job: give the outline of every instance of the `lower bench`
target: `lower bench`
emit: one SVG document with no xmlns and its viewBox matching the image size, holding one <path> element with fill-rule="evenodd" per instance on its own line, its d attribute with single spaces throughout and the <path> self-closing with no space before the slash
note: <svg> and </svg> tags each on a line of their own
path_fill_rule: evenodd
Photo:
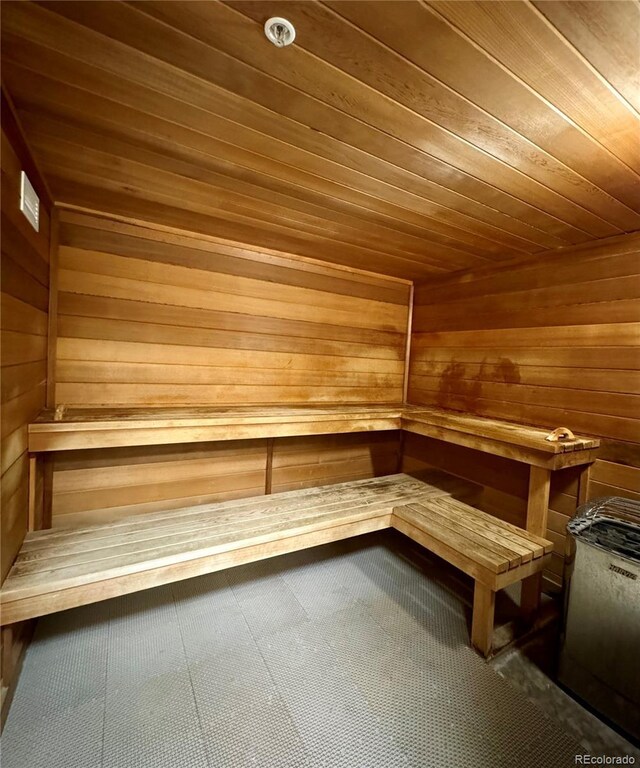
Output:
<svg viewBox="0 0 640 768">
<path fill-rule="evenodd" d="M 392 526 L 457 567 L 475 580 L 471 639 L 474 646 L 485 656 L 490 654 L 493 632 L 496 591 L 540 571 L 544 566 L 553 548 L 552 542 L 538 537 L 448 496 L 426 500 L 394 508 Z"/>
<path fill-rule="evenodd" d="M 489 654 L 493 621 L 493 594 L 498 589 L 542 569 L 551 544 L 462 503 L 476 487 L 442 473 L 434 473 L 427 483 L 403 474 L 132 517 L 106 524 L 70 529 L 51 529 L 29 533 L 0 591 L 0 624 L 5 625 L 242 564 L 390 527 L 397 528 L 476 579 L 472 641 L 483 654 Z"/>
</svg>

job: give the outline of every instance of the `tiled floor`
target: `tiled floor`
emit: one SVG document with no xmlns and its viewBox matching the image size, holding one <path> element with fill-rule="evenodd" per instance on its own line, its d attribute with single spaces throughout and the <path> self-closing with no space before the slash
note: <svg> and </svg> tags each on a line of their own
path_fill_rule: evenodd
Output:
<svg viewBox="0 0 640 768">
<path fill-rule="evenodd" d="M 554 768 L 574 765 L 574 754 L 585 752 L 579 728 L 545 715 L 546 700 L 540 695 L 533 704 L 518 665 L 504 663 L 499 674 L 468 647 L 468 606 L 462 598 L 466 586 L 397 533 L 385 532 L 191 580 L 41 619 L 27 657 L 2 740 L 2 768 L 212 768 L 325 766 L 331 768 L 395 768 L 399 766 L 468 768 Z M 621 738 L 606 749 L 630 749 Z"/>
</svg>

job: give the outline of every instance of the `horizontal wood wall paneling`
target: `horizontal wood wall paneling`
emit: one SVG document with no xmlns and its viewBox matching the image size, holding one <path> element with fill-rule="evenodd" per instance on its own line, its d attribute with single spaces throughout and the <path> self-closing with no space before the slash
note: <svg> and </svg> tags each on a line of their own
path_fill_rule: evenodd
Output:
<svg viewBox="0 0 640 768">
<path fill-rule="evenodd" d="M 346 327 L 309 321 L 300 322 L 261 315 L 251 315 L 168 305 L 163 305 L 160 316 L 156 306 L 148 302 L 66 293 L 60 293 L 60 312 L 64 317 L 61 326 L 61 335 L 68 327 L 75 331 L 66 335 L 91 337 L 99 322 L 107 338 L 119 339 L 122 323 L 127 323 L 132 333 L 140 334 L 130 339 L 142 341 L 155 341 L 156 332 L 164 334 L 164 343 L 182 343 L 194 346 L 225 346 L 218 341 L 229 338 L 232 346 L 281 351 L 281 346 L 295 339 L 298 350 L 321 354 L 339 354 L 352 357 L 371 356 L 371 344 L 380 344 L 375 355 L 384 358 L 398 359 L 401 355 L 399 350 L 403 342 L 402 334 L 398 332 Z M 192 329 L 192 335 L 187 337 L 187 329 Z"/>
<path fill-rule="evenodd" d="M 603 370 L 596 368 L 547 366 L 514 364 L 512 350 L 511 357 L 498 357 L 495 362 L 486 362 L 467 363 L 456 358 L 455 362 L 430 362 L 425 359 L 413 365 L 412 374 L 417 389 L 436 390 L 464 387 L 464 380 L 471 380 L 473 384 L 468 385 L 467 393 L 475 391 L 479 382 L 521 384 L 526 386 L 543 387 L 557 387 L 570 389 L 619 393 L 638 393 L 638 376 L 634 370 L 614 369 Z M 447 380 L 446 386 L 442 387 L 443 379 Z M 454 349 L 450 348 L 451 355 L 455 355 Z"/>
<path fill-rule="evenodd" d="M 267 439 L 177 446 L 162 446 L 76 451 L 56 454 L 54 460 L 53 499 L 53 527 L 65 527 L 109 521 L 132 515 L 141 515 L 158 510 L 260 495 L 264 494 L 267 466 Z M 272 492 L 309 487 L 389 474 L 395 471 L 398 457 L 399 432 L 383 432 L 280 439 L 274 440 L 272 463 L 269 469 Z"/>
<path fill-rule="evenodd" d="M 217 256 L 214 262 L 210 257 L 211 244 L 206 241 L 187 237 L 155 241 L 153 231 L 147 230 L 145 238 L 127 236 L 125 227 L 119 227 L 120 231 L 114 233 L 107 228 L 114 224 L 107 220 L 95 220 L 95 227 L 77 226 L 65 229 L 66 241 L 60 244 L 82 250 L 97 250 L 101 252 L 212 271 L 225 275 L 262 279 L 285 285 L 329 291 L 333 293 L 406 305 L 410 286 L 381 279 L 362 280 L 356 273 L 342 274 L 325 266 L 324 270 L 305 270 L 299 261 L 281 259 L 285 264 L 272 263 L 268 254 L 251 253 L 252 258 L 247 258 L 241 247 L 227 247 L 222 243 L 216 243 Z M 67 215 L 66 220 L 74 221 Z"/>
<path fill-rule="evenodd" d="M 361 433 L 350 435 L 333 435 L 293 438 L 278 438 L 274 440 L 273 449 L 271 489 L 273 493 L 390 474 L 396 471 L 399 446 L 399 432 L 383 432 L 374 434 Z"/>
<path fill-rule="evenodd" d="M 152 192 L 153 201 L 145 198 L 144 185 L 128 184 L 125 194 L 117 181 L 101 180 L 99 190 L 91 186 L 96 177 L 92 174 L 74 173 L 78 180 L 72 181 L 50 174 L 51 178 L 59 182 L 59 188 L 69 192 L 68 199 L 75 207 L 113 214 L 146 222 L 160 224 L 235 241 L 281 250 L 340 265 L 345 263 L 354 268 L 381 274 L 389 272 L 389 255 L 369 247 L 333 240 L 330 245 L 318 240 L 316 234 L 306 232 L 293 222 L 289 225 L 277 224 L 270 221 L 256 222 L 252 215 L 221 213 L 213 216 L 210 209 L 187 202 L 187 207 L 176 207 L 174 198 Z M 394 256 L 394 264 L 401 266 L 390 271 L 410 279 L 418 275 L 443 273 L 443 268 L 427 267 L 421 263 Z"/>
<path fill-rule="evenodd" d="M 29 460 L 27 450 L 27 424 L 34 420 L 45 405 L 47 374 L 47 353 L 50 215 L 51 201 L 48 189 L 24 139 L 22 129 L 2 87 L 1 181 L 2 185 L 1 226 L 2 231 L 0 328 L 1 332 L 0 465 L 0 583 L 4 579 L 15 558 L 27 531 L 29 514 Z M 2 633 L 1 705 L 3 724 L 7 714 L 25 650 L 33 630 L 33 622 L 16 624 Z M 40 199 L 40 227 L 37 233 L 19 209 L 20 191 L 20 174 L 24 168 Z M 33 505 L 37 518 L 42 505 L 42 485 L 37 483 Z"/>
<path fill-rule="evenodd" d="M 597 460 L 592 467 L 589 479 L 588 494 L 589 499 L 605 496 L 619 496 L 640 501 L 640 466 L 629 466 L 604 460 Z"/>
<path fill-rule="evenodd" d="M 1 573 L 0 578 L 4 578 L 24 537 L 27 521 L 27 458 L 26 425 L 35 418 L 44 406 L 46 382 L 47 324 L 49 269 L 48 265 L 49 213 L 48 192 L 22 138 L 21 129 L 3 92 L 2 99 L 3 126 L 2 135 L 2 245 L 1 276 L 2 280 L 1 313 L 2 417 L 1 421 L 2 459 Z M 41 231 L 36 232 L 19 209 L 20 175 L 22 168 L 26 169 L 41 199 Z"/>
<path fill-rule="evenodd" d="M 401 401 L 409 292 L 405 285 L 325 267 L 316 287 L 313 279 L 320 266 L 295 276 L 297 261 L 282 259 L 274 265 L 234 255 L 233 249 L 221 245 L 223 270 L 216 271 L 218 243 L 183 237 L 163 242 L 150 235 L 154 230 L 73 214 L 61 216 L 58 283 L 57 402 L 69 405 L 125 406 L 339 402 L 396 402 Z M 178 254 L 170 256 L 175 244 Z"/>
<path fill-rule="evenodd" d="M 147 448 L 145 454 L 123 455 L 123 449 L 93 451 L 89 461 L 72 457 L 71 461 L 62 453 L 55 458 L 53 481 L 53 523 L 54 527 L 78 524 L 81 520 L 95 522 L 109 520 L 112 509 L 114 519 L 125 514 L 144 514 L 162 502 L 167 509 L 190 505 L 189 499 L 198 498 L 197 504 L 260 494 L 265 482 L 266 442 L 259 440 L 175 447 L 170 453 L 154 447 Z"/>
<path fill-rule="evenodd" d="M 382 295 L 367 295 L 368 298 L 382 298 L 393 303 L 406 303 L 412 281 L 334 263 L 295 255 L 279 249 L 275 250 L 235 241 L 204 235 L 199 232 L 159 225 L 129 217 L 122 217 L 62 206 L 61 220 L 74 226 L 72 232 L 91 228 L 93 240 L 88 244 L 102 242 L 100 234 L 113 232 L 123 248 L 134 239 L 149 244 L 149 252 L 143 248 L 142 253 L 150 253 L 157 242 L 208 252 L 214 244 L 221 256 L 231 255 L 236 258 L 230 263 L 233 267 L 220 269 L 224 273 L 259 276 L 261 267 L 283 267 L 287 276 L 282 282 L 294 285 L 301 284 L 288 273 L 312 274 L 324 278 L 332 278 L 331 290 L 344 278 L 355 283 L 378 288 Z M 256 270 L 256 274 L 243 272 L 242 262 L 235 259 L 254 263 L 251 270 Z M 72 233 L 67 245 L 77 245 Z M 207 258 L 202 256 L 201 268 L 206 268 Z M 272 278 L 283 273 L 276 271 L 270 273 Z M 223 257 L 222 264 L 227 264 Z M 144 230 L 141 236 L 140 227 Z"/>
<path fill-rule="evenodd" d="M 131 216 L 299 254 L 413 278 L 464 269 L 639 228 L 638 116 L 620 94 L 628 91 L 633 74 L 620 63 L 631 55 L 627 36 L 608 53 L 601 45 L 595 65 L 584 52 L 584 4 L 562 6 L 557 26 L 531 3 L 471 4 L 466 15 L 456 3 L 289 3 L 286 8 L 299 32 L 295 45 L 276 52 L 261 32 L 266 13 L 280 11 L 273 2 L 155 3 L 8 3 L 3 6 L 3 70 L 58 200 L 69 204 Z M 607 11 L 592 14 L 608 29 L 616 29 Z M 615 82 L 606 83 L 598 69 L 619 72 Z M 433 40 L 425 49 L 418 40 Z"/>
<path fill-rule="evenodd" d="M 636 233 L 547 253 L 546 258 L 524 259 L 517 262 L 507 262 L 492 269 L 490 273 L 481 269 L 423 283 L 416 286 L 417 301 L 421 304 L 437 303 L 446 300 L 455 300 L 522 290 L 529 288 L 536 289 L 565 285 L 572 285 L 575 281 L 575 267 L 572 260 L 572 254 L 578 254 L 581 261 L 590 271 L 583 277 L 586 281 L 612 277 L 623 277 L 633 273 L 635 257 L 640 246 L 640 234 Z M 437 296 L 433 291 L 437 284 L 438 288 Z M 553 264 L 553 270 L 548 269 Z"/>
</svg>

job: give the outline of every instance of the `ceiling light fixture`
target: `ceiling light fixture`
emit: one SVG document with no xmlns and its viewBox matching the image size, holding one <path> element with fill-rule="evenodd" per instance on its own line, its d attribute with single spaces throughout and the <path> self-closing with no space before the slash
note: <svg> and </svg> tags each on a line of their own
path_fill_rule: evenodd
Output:
<svg viewBox="0 0 640 768">
<path fill-rule="evenodd" d="M 289 45 L 294 42 L 296 34 L 294 26 L 286 19 L 279 17 L 272 17 L 265 22 L 264 29 L 266 37 L 277 47 L 284 47 Z"/>
</svg>

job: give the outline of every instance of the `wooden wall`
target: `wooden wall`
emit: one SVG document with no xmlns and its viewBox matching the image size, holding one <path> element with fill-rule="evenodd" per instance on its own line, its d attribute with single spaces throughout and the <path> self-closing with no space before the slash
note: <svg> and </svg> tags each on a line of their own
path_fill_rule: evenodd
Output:
<svg viewBox="0 0 640 768">
<path fill-rule="evenodd" d="M 402 400 L 409 283 L 249 249 L 203 237 L 185 235 L 63 211 L 60 228 L 58 318 L 55 401 L 71 406 L 122 406 L 352 402 L 397 402 Z"/>
<path fill-rule="evenodd" d="M 1 178 L 2 184 L 1 222 L 2 236 L 1 277 L 2 285 L 0 318 L 2 339 L 1 360 L 2 369 L 1 386 L 0 573 L 0 582 L 5 577 L 25 536 L 28 522 L 28 478 L 27 425 L 45 406 L 47 375 L 47 336 L 48 332 L 50 205 L 47 191 L 34 165 L 11 107 L 2 92 Z M 9 689 L 14 680 L 29 632 L 29 624 L 19 624 L 2 633 L 2 713 L 6 713 Z M 41 198 L 40 231 L 36 233 L 19 209 L 20 173 L 24 168 Z M 42 484 L 36 491 L 42 495 Z"/>
<path fill-rule="evenodd" d="M 408 402 L 438 406 L 554 428 L 560 426 L 603 438 L 600 458 L 593 467 L 589 492 L 591 497 L 606 494 L 640 497 L 640 303 L 640 235 L 632 234 L 547 253 L 533 260 L 513 262 L 498 268 L 476 270 L 422 284 L 416 287 Z M 430 441 L 410 438 L 406 443 L 405 466 L 411 467 L 417 462 L 438 462 L 467 475 L 487 473 L 486 505 L 505 517 L 523 515 L 526 479 L 518 465 L 502 466 L 501 462 Z M 575 510 L 578 489 L 575 469 L 553 474 L 548 534 L 557 550 L 551 566 L 556 578 L 561 574 L 566 522 Z"/>
</svg>

